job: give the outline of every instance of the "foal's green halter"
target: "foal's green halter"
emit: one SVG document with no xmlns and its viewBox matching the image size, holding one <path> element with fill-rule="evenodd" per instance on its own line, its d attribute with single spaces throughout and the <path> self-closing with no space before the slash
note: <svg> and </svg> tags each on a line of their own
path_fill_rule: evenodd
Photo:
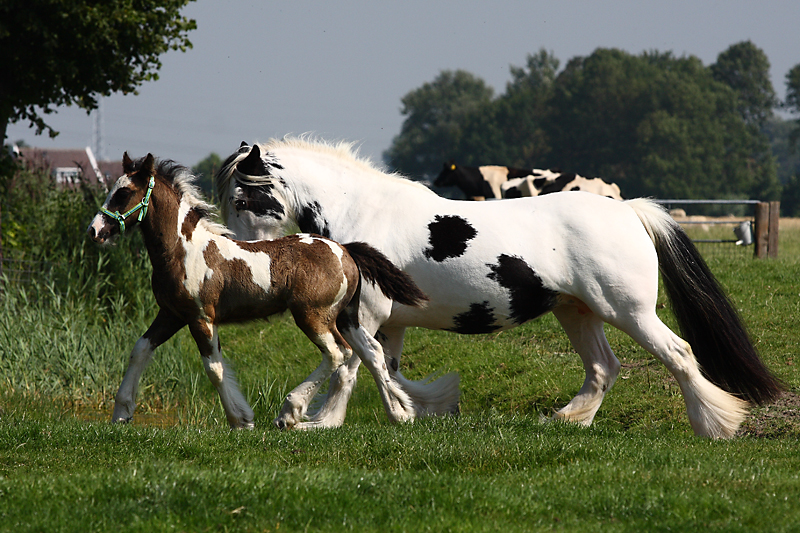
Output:
<svg viewBox="0 0 800 533">
<path fill-rule="evenodd" d="M 151 176 L 147 190 L 143 199 L 135 206 L 125 213 L 121 214 L 117 211 L 113 213 L 107 209 L 101 206 L 100 209 L 101 212 L 118 221 L 120 226 L 120 234 L 123 234 L 125 230 L 125 220 L 138 210 L 141 210 L 138 216 L 138 221 L 141 222 L 146 214 L 151 194 L 155 184 L 154 176 Z"/>
</svg>

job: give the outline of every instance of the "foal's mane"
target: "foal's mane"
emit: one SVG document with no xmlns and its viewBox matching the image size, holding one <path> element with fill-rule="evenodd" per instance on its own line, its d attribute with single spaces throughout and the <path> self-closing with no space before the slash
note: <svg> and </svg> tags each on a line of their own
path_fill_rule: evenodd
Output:
<svg viewBox="0 0 800 533">
<path fill-rule="evenodd" d="M 418 188 L 432 194 L 436 194 L 422 184 L 407 178 L 398 173 L 386 172 L 380 169 L 369 159 L 360 157 L 355 142 L 346 141 L 332 142 L 304 135 L 299 137 L 287 136 L 281 139 L 273 138 L 263 143 L 256 143 L 263 153 L 272 153 L 283 148 L 301 150 L 329 155 L 341 160 L 343 163 L 353 165 L 370 174 L 377 179 L 384 179 Z M 232 154 L 223 164 L 215 177 L 215 184 L 218 191 L 226 190 L 234 173 L 236 164 L 249 154 L 249 149 L 242 152 L 238 151 Z M 261 182 L 267 182 L 271 177 L 248 176 L 248 185 L 257 185 Z M 226 205 L 222 205 L 223 216 L 226 215 Z"/>
<path fill-rule="evenodd" d="M 227 236 L 233 234 L 228 228 L 214 220 L 217 210 L 215 206 L 204 199 L 202 193 L 196 184 L 197 177 L 186 167 L 171 160 L 157 160 L 155 173 L 167 180 L 177 192 L 181 202 L 185 202 L 200 215 L 200 222 L 211 232 L 218 235 Z M 139 171 L 145 158 L 134 160 L 133 165 L 134 172 Z"/>
</svg>

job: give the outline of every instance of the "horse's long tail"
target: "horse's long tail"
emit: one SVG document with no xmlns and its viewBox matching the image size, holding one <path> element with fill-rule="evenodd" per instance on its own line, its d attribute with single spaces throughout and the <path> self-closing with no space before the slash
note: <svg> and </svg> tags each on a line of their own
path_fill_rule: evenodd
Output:
<svg viewBox="0 0 800 533">
<path fill-rule="evenodd" d="M 385 255 L 373 247 L 363 242 L 353 242 L 343 245 L 357 264 L 362 276 L 368 281 L 377 284 L 385 296 L 396 302 L 413 307 L 420 307 L 429 299 L 414 282 L 412 278 L 393 264 Z"/>
<path fill-rule="evenodd" d="M 683 337 L 690 345 L 706 377 L 718 386 L 749 401 L 760 404 L 776 399 L 784 387 L 763 363 L 751 342 L 747 332 L 732 304 L 694 245 L 678 223 L 659 205 L 644 198 L 625 202 L 635 211 L 654 243 L 665 288 L 672 305 Z"/>
</svg>

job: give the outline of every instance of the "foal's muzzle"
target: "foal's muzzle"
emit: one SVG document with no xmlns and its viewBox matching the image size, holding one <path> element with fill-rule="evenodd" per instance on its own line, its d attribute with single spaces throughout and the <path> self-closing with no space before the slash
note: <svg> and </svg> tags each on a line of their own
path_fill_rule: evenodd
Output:
<svg viewBox="0 0 800 533">
<path fill-rule="evenodd" d="M 103 215 L 99 214 L 98 213 L 92 221 L 87 229 L 88 236 L 97 244 L 105 244 L 119 232 L 114 231 L 115 226 L 110 224 L 105 221 Z"/>
</svg>

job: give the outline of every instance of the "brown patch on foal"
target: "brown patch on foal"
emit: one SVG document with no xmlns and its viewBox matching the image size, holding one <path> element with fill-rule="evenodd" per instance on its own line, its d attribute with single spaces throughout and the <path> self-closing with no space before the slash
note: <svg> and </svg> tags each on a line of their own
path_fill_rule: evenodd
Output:
<svg viewBox="0 0 800 533">
<path fill-rule="evenodd" d="M 182 235 L 187 239 L 185 240 L 191 241 L 194 230 L 201 219 L 202 215 L 201 211 L 195 207 L 190 210 L 186 215 L 182 224 L 181 231 Z"/>
<path fill-rule="evenodd" d="M 203 253 L 205 262 L 213 273 L 211 277 L 204 280 L 200 292 L 200 298 L 205 304 L 203 312 L 216 323 L 249 321 L 255 318 L 265 318 L 270 315 L 282 312 L 288 309 L 284 298 L 272 290 L 267 291 L 253 281 L 251 268 L 243 259 L 226 260 L 221 254 L 215 242 L 210 240 Z M 234 279 L 236 283 L 226 283 L 226 280 Z"/>
</svg>

